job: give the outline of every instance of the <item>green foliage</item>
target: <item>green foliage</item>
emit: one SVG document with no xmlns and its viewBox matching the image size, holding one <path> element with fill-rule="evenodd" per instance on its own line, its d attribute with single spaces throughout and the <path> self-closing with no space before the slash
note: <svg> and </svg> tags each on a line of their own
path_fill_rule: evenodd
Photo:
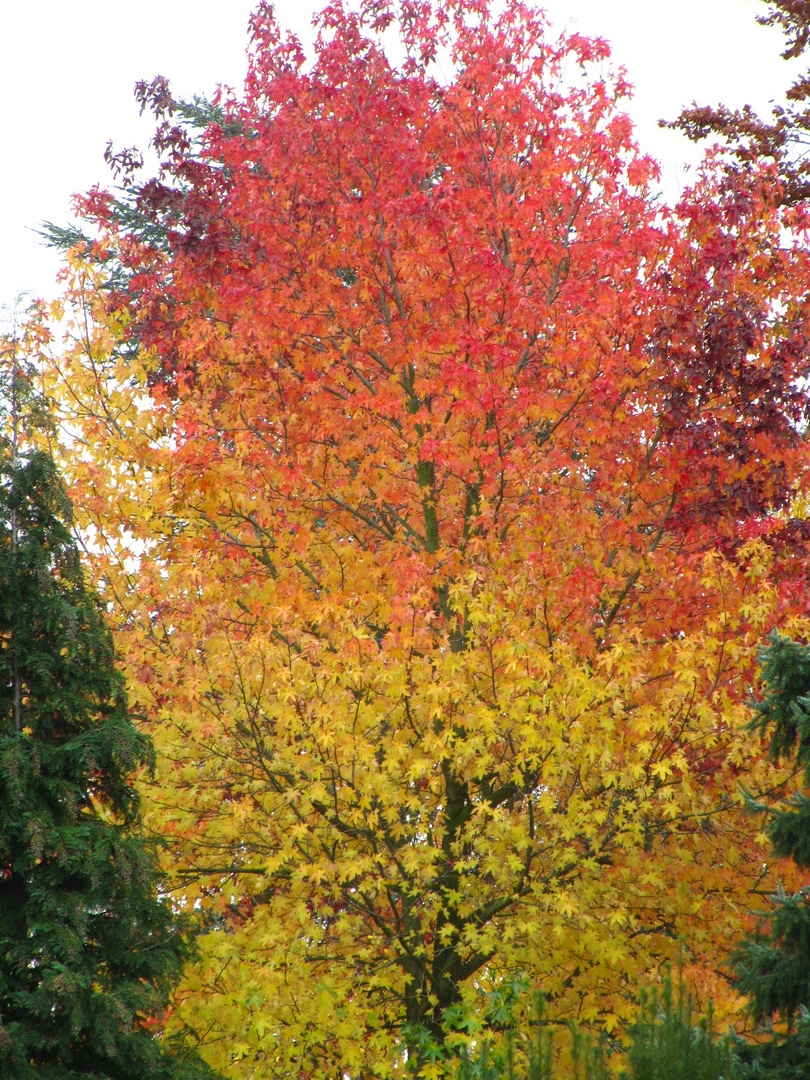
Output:
<svg viewBox="0 0 810 1080">
<path fill-rule="evenodd" d="M 774 1038 L 772 1028 L 767 1042 L 761 1043 L 748 1043 L 739 1038 L 734 1040 L 735 1069 L 734 1080 L 810 1080 L 810 1017 L 803 1010 L 790 1038 Z"/>
<path fill-rule="evenodd" d="M 751 725 L 763 735 L 770 734 L 769 756 L 776 761 L 795 754 L 797 768 L 803 769 L 805 782 L 810 784 L 810 648 L 774 632 L 768 638 L 769 644 L 759 650 L 758 655 L 764 687 L 761 699 L 753 702 L 755 716 Z M 787 848 L 777 853 L 781 856 L 795 858 L 793 850 Z"/>
<path fill-rule="evenodd" d="M 790 896 L 781 889 L 772 896 L 773 910 L 763 916 L 764 928 L 741 945 L 734 957 L 736 987 L 751 998 L 750 1012 L 756 1021 L 763 1021 L 779 1014 L 790 1023 L 810 1001 L 810 907 L 804 890 Z"/>
<path fill-rule="evenodd" d="M 733 958 L 735 987 L 750 998 L 749 1012 L 755 1021 L 769 1025 L 777 1016 L 787 1023 L 787 1034 L 771 1032 L 771 1039 L 758 1046 L 739 1046 L 743 1076 L 768 1078 L 774 1080 L 810 1078 L 810 1030 L 806 1011 L 810 1003 L 810 906 L 807 887 L 790 896 L 781 888 L 771 897 L 772 909 L 763 915 L 757 932 L 740 945 Z M 810 647 L 773 633 L 759 655 L 765 689 L 755 708 L 753 725 L 763 734 L 770 734 L 770 756 L 775 760 L 793 757 L 806 785 L 810 782 Z M 810 799 L 797 791 L 772 813 L 767 830 L 777 856 L 792 859 L 799 867 L 810 867 Z M 751 802 L 752 809 L 764 812 L 769 808 Z"/>
<path fill-rule="evenodd" d="M 131 722 L 124 687 L 98 597 L 85 586 L 76 545 L 70 532 L 71 504 L 49 456 L 36 450 L 20 454 L 10 440 L 0 441 L 0 1076 L 13 1080 L 35 1077 L 176 1080 L 211 1075 L 195 1056 L 156 1037 L 150 1023 L 167 1005 L 171 988 L 191 950 L 186 926 L 160 894 L 154 851 L 138 832 L 139 808 L 133 785 L 133 771 L 151 762 L 151 743 Z"/>
<path fill-rule="evenodd" d="M 677 993 L 674 997 L 672 977 L 668 971 L 664 981 L 661 995 L 642 996 L 639 1018 L 632 1028 L 628 1056 L 630 1072 L 623 1074 L 623 1080 L 728 1080 L 735 1076 L 731 1045 L 727 1038 L 719 1041 L 715 1039 L 711 1004 L 707 1016 L 696 1020 L 693 1001 L 679 976 Z"/>
<path fill-rule="evenodd" d="M 554 1080 L 563 1075 L 554 1065 L 554 1037 L 544 1015 L 545 1010 L 543 996 L 536 994 L 534 1022 L 528 1030 L 507 1029 L 502 1041 L 495 1046 L 485 1040 L 475 1050 L 461 1052 L 456 1072 L 457 1080 Z M 565 1080 L 608 1080 L 610 1074 L 606 1059 L 605 1039 L 595 1040 L 572 1024 L 567 1033 L 570 1043 L 570 1070 L 565 1073 Z"/>
<path fill-rule="evenodd" d="M 739 1056 L 749 1051 L 746 1043 L 726 1037 L 718 1040 L 714 1031 L 712 1007 L 704 1018 L 696 1016 L 693 1001 L 679 976 L 676 993 L 670 972 L 664 978 L 660 994 L 642 995 L 638 1019 L 630 1028 L 623 1045 L 618 1040 L 611 1049 L 616 1052 L 626 1051 L 627 1070 L 620 1074 L 621 1080 L 753 1080 L 760 1073 L 747 1071 Z M 457 1080 L 604 1080 L 617 1074 L 611 1070 L 607 1037 L 595 1039 L 572 1024 L 562 1038 L 555 1039 L 545 1017 L 543 995 L 536 995 L 534 1023 L 528 1028 L 508 1028 L 500 1045 L 484 1041 L 471 1052 L 462 1053 L 456 1071 Z M 555 1062 L 555 1046 L 568 1042 L 568 1065 Z"/>
</svg>

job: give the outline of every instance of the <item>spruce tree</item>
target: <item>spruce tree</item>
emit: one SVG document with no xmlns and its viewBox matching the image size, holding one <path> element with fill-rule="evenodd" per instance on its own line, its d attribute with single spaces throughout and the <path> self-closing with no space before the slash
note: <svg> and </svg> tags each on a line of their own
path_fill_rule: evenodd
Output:
<svg viewBox="0 0 810 1080">
<path fill-rule="evenodd" d="M 750 998 L 750 1012 L 755 1021 L 768 1023 L 775 1017 L 787 1023 L 787 1034 L 777 1034 L 760 1046 L 737 1045 L 736 1050 L 742 1059 L 739 1076 L 772 1080 L 810 1080 L 810 1025 L 807 1018 L 810 1007 L 810 884 L 791 895 L 781 890 L 771 898 L 772 909 L 763 916 L 759 929 L 740 946 L 734 957 L 734 981 L 736 988 Z M 765 692 L 755 707 L 754 725 L 764 734 L 770 734 L 770 755 L 774 760 L 793 759 L 805 785 L 810 785 L 810 647 L 774 633 L 760 653 Z M 774 810 L 767 831 L 776 856 L 793 860 L 800 868 L 810 868 L 810 798 L 797 791 Z M 766 807 L 752 802 L 752 808 L 765 812 Z"/>
<path fill-rule="evenodd" d="M 77 546 L 71 532 L 71 504 L 51 458 L 40 450 L 20 448 L 24 391 L 30 387 L 15 359 L 0 389 L 0 477 L 0 1075 L 6 1080 L 34 1077 L 52 1080 L 181 1080 L 213 1075 L 195 1055 L 158 1037 L 153 1030 L 191 948 L 186 925 L 161 896 L 155 853 L 139 829 L 139 804 L 133 781 L 135 770 L 150 763 L 151 743 L 133 724 L 100 599 L 84 582 Z"/>
</svg>

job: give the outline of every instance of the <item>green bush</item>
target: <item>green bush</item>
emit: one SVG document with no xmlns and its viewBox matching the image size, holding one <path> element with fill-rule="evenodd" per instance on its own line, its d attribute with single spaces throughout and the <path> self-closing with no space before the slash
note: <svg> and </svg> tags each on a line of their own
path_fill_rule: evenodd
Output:
<svg viewBox="0 0 810 1080">
<path fill-rule="evenodd" d="M 534 1000 L 534 1022 L 525 1030 L 509 1028 L 505 1031 L 503 1040 L 494 1046 L 485 1041 L 473 1052 L 462 1052 L 456 1072 L 457 1080 L 557 1080 L 562 1077 L 554 1065 L 554 1033 L 545 1016 L 545 1002 L 542 994 L 537 993 Z M 565 1033 L 570 1042 L 571 1069 L 565 1074 L 565 1080 L 610 1080 L 611 1074 L 606 1061 L 606 1038 L 596 1040 L 571 1023 Z"/>
<path fill-rule="evenodd" d="M 507 1029 L 500 1043 L 493 1045 L 484 1041 L 471 1052 L 462 1052 L 455 1072 L 456 1080 L 607 1080 L 618 1077 L 622 1080 L 743 1080 L 754 1079 L 754 1073 L 742 1071 L 730 1037 L 715 1038 L 711 1005 L 706 1017 L 696 1017 L 693 1000 L 685 990 L 680 976 L 674 989 L 672 975 L 668 971 L 660 991 L 642 997 L 638 1017 L 623 1040 L 610 1044 L 606 1037 L 596 1039 L 571 1024 L 564 1037 L 570 1040 L 570 1066 L 555 1065 L 555 1035 L 546 1019 L 542 995 L 536 996 L 534 1022 L 528 1027 Z M 628 1067 L 619 1072 L 611 1066 L 611 1056 L 617 1060 L 624 1052 Z"/>
<path fill-rule="evenodd" d="M 713 1011 L 710 1003 L 707 1016 L 696 1020 L 693 999 L 684 990 L 682 978 L 678 979 L 677 996 L 673 996 L 673 976 L 668 972 L 663 982 L 662 993 L 642 997 L 638 1020 L 629 1030 L 628 1051 L 629 1070 L 622 1073 L 622 1080 L 731 1080 L 736 1075 L 730 1039 L 725 1037 L 717 1041 L 713 1027 Z"/>
</svg>

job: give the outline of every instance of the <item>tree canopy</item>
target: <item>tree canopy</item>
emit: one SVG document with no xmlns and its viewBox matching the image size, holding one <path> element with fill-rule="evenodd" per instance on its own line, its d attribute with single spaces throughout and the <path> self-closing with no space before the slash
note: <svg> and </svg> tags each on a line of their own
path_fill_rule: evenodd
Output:
<svg viewBox="0 0 810 1080">
<path fill-rule="evenodd" d="M 653 198 L 654 164 L 639 151 L 621 104 L 629 86 L 607 72 L 607 47 L 576 35 L 555 41 L 541 15 L 511 0 L 499 15 L 478 0 L 326 7 L 312 66 L 263 5 L 254 18 L 245 94 L 182 112 L 162 79 L 140 91 L 157 116 L 161 175 L 144 183 L 123 158 L 124 196 L 93 191 L 83 206 L 102 239 L 73 254 L 74 345 L 48 375 L 74 442 L 68 468 L 94 541 L 88 559 L 115 606 L 133 694 L 152 722 L 160 762 L 146 810 L 173 844 L 171 868 L 210 923 L 177 1012 L 206 1033 L 208 1060 L 244 1076 L 394 1074 L 407 1066 L 439 1076 L 447 1049 L 494 1024 L 485 1003 L 510 978 L 544 990 L 551 1021 L 600 1022 L 609 1034 L 631 1015 L 636 984 L 686 941 L 705 985 L 738 929 L 764 861 L 737 788 L 742 770 L 755 791 L 774 780 L 758 740 L 743 729 L 754 646 L 774 624 L 795 626 L 807 604 L 806 460 L 808 269 L 801 214 L 775 197 L 771 173 L 752 164 L 742 184 L 711 165 L 673 210 Z"/>
</svg>

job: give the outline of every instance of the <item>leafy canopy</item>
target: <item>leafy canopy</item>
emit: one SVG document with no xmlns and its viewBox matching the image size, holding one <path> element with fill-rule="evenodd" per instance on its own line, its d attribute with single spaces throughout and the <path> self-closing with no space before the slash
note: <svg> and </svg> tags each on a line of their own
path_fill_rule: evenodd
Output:
<svg viewBox="0 0 810 1080">
<path fill-rule="evenodd" d="M 157 114 L 162 173 L 146 183 L 130 172 L 120 199 L 96 190 L 83 203 L 103 239 L 74 257 L 69 298 L 82 329 L 48 377 L 80 452 L 68 466 L 98 541 L 92 564 L 115 602 L 133 695 L 154 722 L 159 771 L 145 808 L 174 845 L 171 867 L 210 920 L 201 959 L 185 981 L 181 1014 L 207 1033 L 208 1059 L 248 1076 L 441 1073 L 452 1049 L 491 1024 L 484 1002 L 505 980 L 519 978 L 545 992 L 551 1021 L 599 1021 L 611 1033 L 632 1014 L 634 986 L 685 937 L 705 982 L 734 935 L 764 858 L 738 797 L 740 771 L 756 791 L 774 779 L 757 741 L 743 730 L 753 647 L 775 621 L 795 622 L 807 599 L 806 523 L 795 508 L 805 484 L 808 264 L 795 212 L 776 204 L 767 170 L 734 185 L 710 168 L 674 211 L 652 199 L 653 163 L 639 152 L 620 104 L 628 84 L 606 73 L 607 47 L 577 36 L 554 41 L 541 15 L 511 1 L 497 15 L 483 2 L 328 5 L 311 66 L 263 5 L 254 18 L 245 94 L 220 100 L 202 132 L 185 122 L 162 79 L 140 91 Z M 381 34 L 399 41 L 398 64 L 382 49 Z"/>
</svg>

